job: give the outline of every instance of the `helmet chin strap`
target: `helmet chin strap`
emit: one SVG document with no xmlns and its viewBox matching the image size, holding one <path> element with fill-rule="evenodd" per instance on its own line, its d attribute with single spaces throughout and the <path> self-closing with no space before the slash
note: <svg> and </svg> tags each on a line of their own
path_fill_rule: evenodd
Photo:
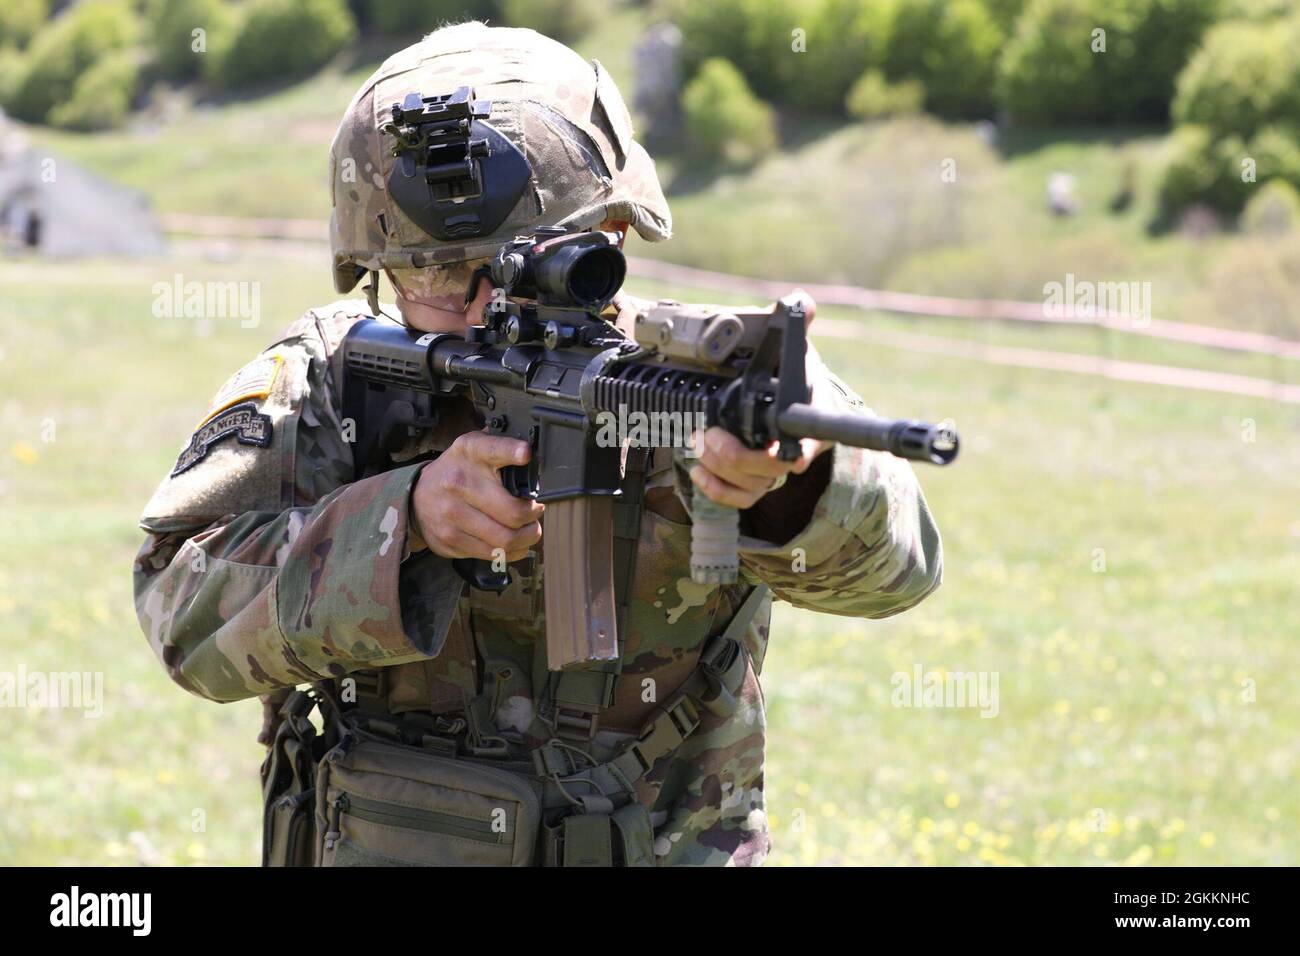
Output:
<svg viewBox="0 0 1300 956">
<path fill-rule="evenodd" d="M 370 281 L 363 288 L 371 314 L 374 316 L 380 315 L 380 309 L 378 297 L 379 287 L 379 272 L 376 270 L 369 270 Z"/>
</svg>

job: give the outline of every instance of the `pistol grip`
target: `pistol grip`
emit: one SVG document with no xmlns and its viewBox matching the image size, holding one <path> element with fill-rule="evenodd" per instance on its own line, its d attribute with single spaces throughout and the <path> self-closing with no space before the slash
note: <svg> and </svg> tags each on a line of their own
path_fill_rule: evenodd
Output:
<svg viewBox="0 0 1300 956">
<path fill-rule="evenodd" d="M 495 571 L 491 562 L 481 559 L 461 558 L 452 560 L 453 567 L 462 578 L 474 588 L 501 594 L 509 587 L 510 581 L 509 571 Z"/>
</svg>

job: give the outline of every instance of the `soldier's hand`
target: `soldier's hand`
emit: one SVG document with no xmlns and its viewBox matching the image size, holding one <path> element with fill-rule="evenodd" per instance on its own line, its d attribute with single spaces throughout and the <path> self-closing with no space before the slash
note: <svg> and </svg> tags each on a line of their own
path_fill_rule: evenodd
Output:
<svg viewBox="0 0 1300 956">
<path fill-rule="evenodd" d="M 412 495 L 412 510 L 417 531 L 428 549 L 442 557 L 492 560 L 504 552 L 507 561 L 520 561 L 541 538 L 540 519 L 545 507 L 537 502 L 513 497 L 502 485 L 499 473 L 502 466 L 527 464 L 532 453 L 526 442 L 472 431 L 458 437 L 448 449 L 422 470 Z"/>
<path fill-rule="evenodd" d="M 708 429 L 696 445 L 699 457 L 689 473 L 693 484 L 711 500 L 744 510 L 751 507 L 767 494 L 781 487 L 790 474 L 803 474 L 811 466 L 815 458 L 832 447 L 834 443 L 813 439 L 802 439 L 800 456 L 791 462 L 778 459 L 776 443 L 764 449 L 751 449 L 724 429 L 715 426 Z M 818 406 L 818 383 L 823 376 L 824 365 L 810 341 L 807 358 L 807 379 L 812 392 L 811 403 Z M 806 323 L 810 325 L 816 313 L 815 301 L 805 292 L 797 288 L 793 294 L 800 300 Z"/>
<path fill-rule="evenodd" d="M 790 474 L 804 474 L 817 456 L 831 447 L 832 443 L 811 439 L 801 439 L 801 453 L 794 461 L 784 461 L 777 457 L 777 444 L 761 449 L 751 449 L 723 428 L 715 426 L 708 429 L 697 444 L 699 457 L 688 473 L 695 487 L 713 501 L 743 510 L 751 507 L 767 494 L 781 487 Z"/>
</svg>

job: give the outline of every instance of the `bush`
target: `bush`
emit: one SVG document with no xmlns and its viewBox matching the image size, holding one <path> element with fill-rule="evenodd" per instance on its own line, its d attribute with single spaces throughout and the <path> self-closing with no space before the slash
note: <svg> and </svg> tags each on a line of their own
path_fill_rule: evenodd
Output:
<svg viewBox="0 0 1300 956">
<path fill-rule="evenodd" d="M 229 18 L 224 17 L 220 0 L 153 0 L 149 9 L 152 28 L 151 44 L 159 75 L 171 80 L 187 80 L 200 74 L 205 53 L 194 50 L 195 39 L 193 32 L 197 29 L 204 30 L 204 44 L 228 25 Z"/>
<path fill-rule="evenodd" d="M 1284 180 L 1274 179 L 1264 185 L 1249 199 L 1242 213 L 1240 224 L 1243 231 L 1252 234 L 1264 236 L 1278 236 L 1294 231 L 1300 223 L 1300 191 Z"/>
<path fill-rule="evenodd" d="M 1226 20 L 1232 19 L 1265 20 L 1280 18 L 1293 12 L 1295 8 L 1295 0 L 1225 0 L 1221 13 L 1222 18 Z"/>
<path fill-rule="evenodd" d="M 102 58 L 78 80 L 69 99 L 53 108 L 49 115 L 49 123 L 62 128 L 84 131 L 102 130 L 121 126 L 127 118 L 139 81 L 139 68 L 136 54 L 130 50 L 120 50 Z"/>
<path fill-rule="evenodd" d="M 1007 36 L 1013 32 L 1016 23 L 1026 5 L 1026 0 L 984 0 L 984 5 L 994 20 Z"/>
<path fill-rule="evenodd" d="M 751 164 L 776 146 L 775 122 L 772 110 L 752 93 L 740 72 L 726 60 L 716 58 L 706 61 L 683 92 L 684 125 L 689 148 L 704 159 L 736 164 Z"/>
<path fill-rule="evenodd" d="M 1018 21 L 1017 28 L 999 63 L 998 100 L 1016 119 L 1030 123 L 1055 124 L 1086 122 L 1161 122 L 1167 118 L 1178 74 L 1217 14 L 1220 0 L 1032 0 Z M 1095 29 L 1104 29 L 1105 52 L 1093 52 Z"/>
<path fill-rule="evenodd" d="M 831 114 L 842 114 L 847 91 L 866 69 L 882 66 L 892 18 L 893 2 L 862 3 L 858 0 L 726 0 L 678 0 L 674 19 L 682 29 L 684 74 L 691 77 L 707 59 L 723 58 L 737 67 L 755 93 L 768 100 Z M 796 41 L 802 39 L 803 52 L 796 52 Z"/>
<path fill-rule="evenodd" d="M 608 7 L 604 0 L 502 0 L 502 13 L 505 23 L 511 26 L 531 28 L 563 43 L 570 43 L 582 36 L 599 21 Z"/>
<path fill-rule="evenodd" d="M 1004 34 L 980 0 L 902 0 L 897 9 L 886 59 L 886 72 L 891 80 L 918 79 L 926 89 L 926 108 L 939 115 L 952 118 L 969 118 L 989 115 L 995 106 L 993 93 L 997 61 L 1004 44 Z"/>
<path fill-rule="evenodd" d="M 1263 128 L 1249 142 L 1249 155 L 1256 161 L 1256 177 L 1259 182 L 1281 179 L 1300 189 L 1300 139 L 1294 127 L 1276 125 Z"/>
<path fill-rule="evenodd" d="M 0 48 L 7 46 L 24 47 L 48 18 L 48 0 L 5 0 L 0 7 Z"/>
<path fill-rule="evenodd" d="M 1254 185 L 1242 179 L 1242 160 L 1250 155 L 1242 139 L 1234 135 L 1216 140 L 1210 130 L 1203 126 L 1190 125 L 1177 128 L 1169 144 L 1170 155 L 1162 175 L 1159 193 L 1159 213 L 1165 222 L 1171 222 L 1175 216 L 1194 204 L 1203 204 L 1220 213 L 1234 215 L 1242 208 Z"/>
<path fill-rule="evenodd" d="M 918 80 L 906 80 L 896 84 L 889 84 L 879 70 L 868 70 L 851 88 L 846 98 L 845 108 L 849 115 L 862 120 L 870 120 L 893 116 L 909 115 L 921 111 L 925 98 L 925 89 Z"/>
<path fill-rule="evenodd" d="M 356 23 L 343 0 L 251 0 L 242 6 L 228 36 L 209 36 L 209 59 L 206 65 L 211 78 L 222 87 L 237 88 L 269 81 L 302 77 L 321 67 L 356 37 Z"/>
<path fill-rule="evenodd" d="M 15 91 L 25 71 L 25 64 L 23 56 L 15 47 L 0 47 L 0 108 L 11 101 Z"/>
<path fill-rule="evenodd" d="M 1189 62 L 1179 78 L 1172 113 L 1177 122 L 1203 124 L 1219 135 L 1233 133 L 1248 136 L 1267 123 L 1300 119 L 1300 52 L 1295 45 L 1300 41 L 1300 18 L 1294 18 L 1281 27 L 1271 23 L 1225 22 L 1209 31 L 1202 47 Z"/>
<path fill-rule="evenodd" d="M 131 46 L 139 36 L 140 24 L 130 3 L 125 0 L 86 0 L 65 12 L 34 37 L 25 55 L 24 67 L 5 106 L 17 118 L 31 122 L 45 122 L 52 108 L 70 98 L 79 79 L 102 57 Z"/>
<path fill-rule="evenodd" d="M 454 23 L 472 19 L 494 19 L 500 4 L 491 0 L 366 0 L 362 8 L 368 25 L 382 34 L 400 36 L 425 35 L 444 23 Z"/>
</svg>

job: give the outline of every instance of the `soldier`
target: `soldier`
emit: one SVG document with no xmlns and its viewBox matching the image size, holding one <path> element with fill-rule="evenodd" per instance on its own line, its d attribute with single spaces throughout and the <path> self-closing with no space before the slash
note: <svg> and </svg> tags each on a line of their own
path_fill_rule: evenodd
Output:
<svg viewBox="0 0 1300 956">
<path fill-rule="evenodd" d="M 498 470 L 529 460 L 526 444 L 480 431 L 468 405 L 446 400 L 437 430 L 393 454 L 390 470 L 358 479 L 349 422 L 341 414 L 339 344 L 352 324 L 374 316 L 424 330 L 462 333 L 481 316 L 492 290 L 473 271 L 501 242 L 544 226 L 637 232 L 651 242 L 670 237 L 671 220 L 652 162 L 633 136 L 628 111 L 603 67 L 532 31 L 469 23 L 443 28 L 387 60 L 352 99 L 330 152 L 335 287 L 346 294 L 368 273 L 367 296 L 311 310 L 221 389 L 141 517 L 147 538 L 134 566 L 140 624 L 169 675 L 186 690 L 218 702 L 262 695 L 266 708 L 266 863 L 336 865 L 351 863 L 760 864 L 770 848 L 763 801 L 764 713 L 760 684 L 772 594 L 801 608 L 876 619 L 910 608 L 939 586 L 943 569 L 939 536 L 909 465 L 889 455 L 807 440 L 793 463 L 710 428 L 698 461 L 687 473 L 658 451 L 624 481 L 627 500 L 643 502 L 624 564 L 622 656 L 617 668 L 585 674 L 547 672 L 540 583 L 543 505 L 506 494 Z M 532 172 L 500 225 L 470 239 L 438 239 L 416 223 L 385 186 L 394 162 L 389 109 L 410 94 L 440 95 L 469 84 L 491 106 L 487 122 L 523 153 Z M 742 579 L 733 585 L 697 585 L 689 579 L 689 502 L 695 492 L 742 509 Z M 451 561 L 502 553 L 513 563 L 512 585 L 500 595 L 465 587 Z M 844 411 L 864 405 L 812 355 L 808 367 L 814 402 Z M 396 289 L 400 318 L 384 317 L 376 295 L 381 270 Z M 327 717 L 319 737 L 303 714 L 315 702 Z M 624 300 L 620 324 L 637 305 Z"/>
</svg>

